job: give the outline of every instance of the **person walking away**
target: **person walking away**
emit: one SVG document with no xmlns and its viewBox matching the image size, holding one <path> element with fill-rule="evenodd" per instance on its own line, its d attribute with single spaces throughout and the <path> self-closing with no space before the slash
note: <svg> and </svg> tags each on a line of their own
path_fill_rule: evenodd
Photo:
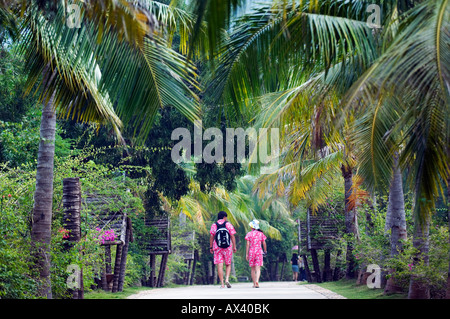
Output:
<svg viewBox="0 0 450 319">
<path fill-rule="evenodd" d="M 298 281 L 299 267 L 299 258 L 298 254 L 294 253 L 293 254 L 291 260 L 293 275 L 293 281 Z"/>
<path fill-rule="evenodd" d="M 218 276 L 221 283 L 221 288 L 227 287 L 230 288 L 229 278 L 231 270 L 232 255 L 237 251 L 236 246 L 236 241 L 235 237 L 236 231 L 232 224 L 227 219 L 227 213 L 221 210 L 218 214 L 218 218 L 217 222 L 213 223 L 210 229 L 210 252 L 214 254 L 214 263 L 217 267 Z M 223 265 L 225 262 L 225 281 L 224 283 L 223 269 Z"/>
<path fill-rule="evenodd" d="M 246 234 L 245 238 L 246 242 L 246 258 L 251 268 L 251 275 L 253 283 L 253 288 L 259 288 L 259 281 L 261 270 L 261 266 L 263 266 L 263 251 L 261 247 L 261 242 L 264 249 L 264 254 L 267 254 L 267 246 L 265 241 L 267 238 L 264 234 L 260 229 L 258 220 L 252 220 L 249 224 L 252 230 Z"/>
</svg>

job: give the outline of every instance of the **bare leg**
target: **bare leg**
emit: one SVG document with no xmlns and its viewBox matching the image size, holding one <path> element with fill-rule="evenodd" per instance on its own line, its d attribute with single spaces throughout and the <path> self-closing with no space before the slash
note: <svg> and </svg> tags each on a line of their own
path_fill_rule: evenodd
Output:
<svg viewBox="0 0 450 319">
<path fill-rule="evenodd" d="M 227 283 L 227 287 L 230 288 L 231 288 L 231 285 L 229 283 L 229 279 L 231 271 L 231 264 L 227 265 L 226 266 L 226 277 L 225 282 Z"/>
<path fill-rule="evenodd" d="M 255 269 L 255 283 L 256 287 L 260 288 L 259 287 L 259 280 L 261 272 L 260 269 L 261 266 L 260 267 L 259 265 L 254 267 Z"/>
<path fill-rule="evenodd" d="M 253 287 L 257 286 L 256 285 L 256 271 L 255 266 L 252 266 L 251 269 L 251 276 L 253 284 Z"/>
<path fill-rule="evenodd" d="M 221 283 L 221 286 L 224 287 L 223 272 L 223 263 L 221 263 L 217 264 L 217 266 L 218 276 Z"/>
</svg>

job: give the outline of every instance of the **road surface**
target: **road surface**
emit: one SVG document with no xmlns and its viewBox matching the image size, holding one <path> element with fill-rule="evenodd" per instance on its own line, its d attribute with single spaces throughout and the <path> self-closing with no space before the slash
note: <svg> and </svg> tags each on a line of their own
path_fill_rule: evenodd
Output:
<svg viewBox="0 0 450 319">
<path fill-rule="evenodd" d="M 220 288 L 219 285 L 200 285 L 172 288 L 161 288 L 151 289 L 129 296 L 128 299 L 230 299 L 322 299 L 342 299 L 345 298 L 328 290 L 315 285 L 303 284 L 299 284 L 295 282 L 260 282 L 260 288 L 252 288 L 252 283 L 233 283 L 231 288 Z"/>
</svg>

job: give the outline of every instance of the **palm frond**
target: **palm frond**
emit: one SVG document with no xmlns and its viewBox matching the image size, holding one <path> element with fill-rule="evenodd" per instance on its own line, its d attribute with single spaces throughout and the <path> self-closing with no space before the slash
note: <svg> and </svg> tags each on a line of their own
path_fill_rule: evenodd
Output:
<svg viewBox="0 0 450 319">
<path fill-rule="evenodd" d="M 46 101 L 55 93 L 54 103 L 61 116 L 69 117 L 86 122 L 111 123 L 118 135 L 122 124 L 115 112 L 107 91 L 101 89 L 100 83 L 102 79 L 102 73 L 89 45 L 88 34 L 85 28 L 77 29 L 68 29 L 64 23 L 57 23 L 64 18 L 61 14 L 57 15 L 53 23 L 49 23 L 38 11 L 32 9 L 25 22 L 23 45 L 27 63 L 26 67 L 29 71 L 28 86 L 31 90 L 32 86 L 42 79 L 42 74 L 46 72 L 54 76 L 47 75 L 42 84 L 41 98 Z"/>
<path fill-rule="evenodd" d="M 214 73 L 214 78 L 207 81 L 211 84 L 206 88 L 206 95 L 211 97 L 210 104 L 216 104 L 220 102 L 226 106 L 232 106 L 230 112 L 238 116 L 248 109 L 253 112 L 251 106 L 254 98 L 267 93 L 286 89 L 288 84 L 291 88 L 298 77 L 304 80 L 307 74 L 314 76 L 314 72 L 326 70 L 339 63 L 341 69 L 350 68 L 358 65 L 364 70 L 374 59 L 374 42 L 370 31 L 365 22 L 345 17 L 314 13 L 296 10 L 291 12 L 286 20 L 280 10 L 261 10 L 251 16 L 245 16 L 238 20 L 239 24 L 233 31 L 218 55 L 218 67 Z"/>
<path fill-rule="evenodd" d="M 68 88 L 68 90 L 60 90 L 57 95 L 57 104 L 63 114 L 85 121 L 99 121 L 101 117 L 111 116 L 117 129 L 120 121 L 114 112 L 116 112 L 125 123 L 135 125 L 139 141 L 143 141 L 152 124 L 158 109 L 169 105 L 173 106 L 192 121 L 198 119 L 200 111 L 197 97 L 193 90 L 200 90 L 196 81 L 195 67 L 187 62 L 183 56 L 170 48 L 166 39 L 155 33 L 142 39 L 142 43 L 134 45 L 120 39 L 114 29 L 108 28 L 108 22 L 103 25 L 93 23 L 88 19 L 81 24 L 79 28 L 68 28 L 65 24 L 65 12 L 60 8 L 51 23 L 45 19 L 39 10 L 31 11 L 24 24 L 25 41 L 24 41 L 31 72 L 31 83 L 38 81 L 44 67 L 49 61 L 59 74 L 46 88 L 53 91 L 59 88 Z M 106 99 L 110 101 L 107 108 Z M 104 99 L 98 98 L 100 93 Z M 94 93 L 94 86 L 98 91 Z"/>
<path fill-rule="evenodd" d="M 17 23 L 15 18 L 9 7 L 4 4 L 5 5 L 0 5 L 0 39 L 1 41 L 4 36 L 4 34 L 7 34 L 10 38 L 14 40 L 16 37 L 17 39 L 18 32 Z"/>
<path fill-rule="evenodd" d="M 398 32 L 392 42 L 369 70 L 361 78 L 348 93 L 347 100 L 349 104 L 356 99 L 364 99 L 367 105 L 377 105 L 377 98 L 386 92 L 406 101 L 407 109 L 399 113 L 399 119 L 391 129 L 393 131 L 404 131 L 402 138 L 398 143 L 405 144 L 400 160 L 400 165 L 404 168 L 408 167 L 410 179 L 416 196 L 415 215 L 421 222 L 429 217 L 434 208 L 434 199 L 441 190 L 441 180 L 447 180 L 450 173 L 445 149 L 447 146 L 449 104 L 450 54 L 449 46 L 450 40 L 450 6 L 448 0 L 427 0 L 406 11 L 398 25 Z M 396 113 L 395 104 L 384 103 L 378 108 L 383 114 Z M 375 156 L 366 152 L 366 156 Z"/>
<path fill-rule="evenodd" d="M 377 189 L 379 190 L 388 188 L 391 180 L 393 163 L 393 156 L 395 152 L 401 152 L 400 142 L 402 139 L 402 132 L 394 129 L 400 119 L 400 115 L 405 111 L 405 101 L 401 101 L 397 97 L 389 95 L 387 91 L 373 107 L 369 108 L 355 121 L 353 130 L 350 137 L 358 147 L 355 155 L 359 160 L 358 165 L 360 173 L 364 178 L 366 186 L 371 190 Z"/>
</svg>

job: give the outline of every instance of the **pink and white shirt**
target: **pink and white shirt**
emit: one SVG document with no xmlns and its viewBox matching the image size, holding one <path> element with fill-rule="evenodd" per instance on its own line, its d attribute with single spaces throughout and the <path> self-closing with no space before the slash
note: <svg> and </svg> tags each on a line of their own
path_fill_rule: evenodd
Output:
<svg viewBox="0 0 450 319">
<path fill-rule="evenodd" d="M 264 234 L 264 233 L 257 230 L 252 230 L 245 236 L 245 240 L 249 241 L 249 260 L 250 266 L 254 266 L 257 265 L 262 266 L 263 262 L 263 253 L 261 245 L 261 243 L 267 239 L 267 238 Z"/>
</svg>

